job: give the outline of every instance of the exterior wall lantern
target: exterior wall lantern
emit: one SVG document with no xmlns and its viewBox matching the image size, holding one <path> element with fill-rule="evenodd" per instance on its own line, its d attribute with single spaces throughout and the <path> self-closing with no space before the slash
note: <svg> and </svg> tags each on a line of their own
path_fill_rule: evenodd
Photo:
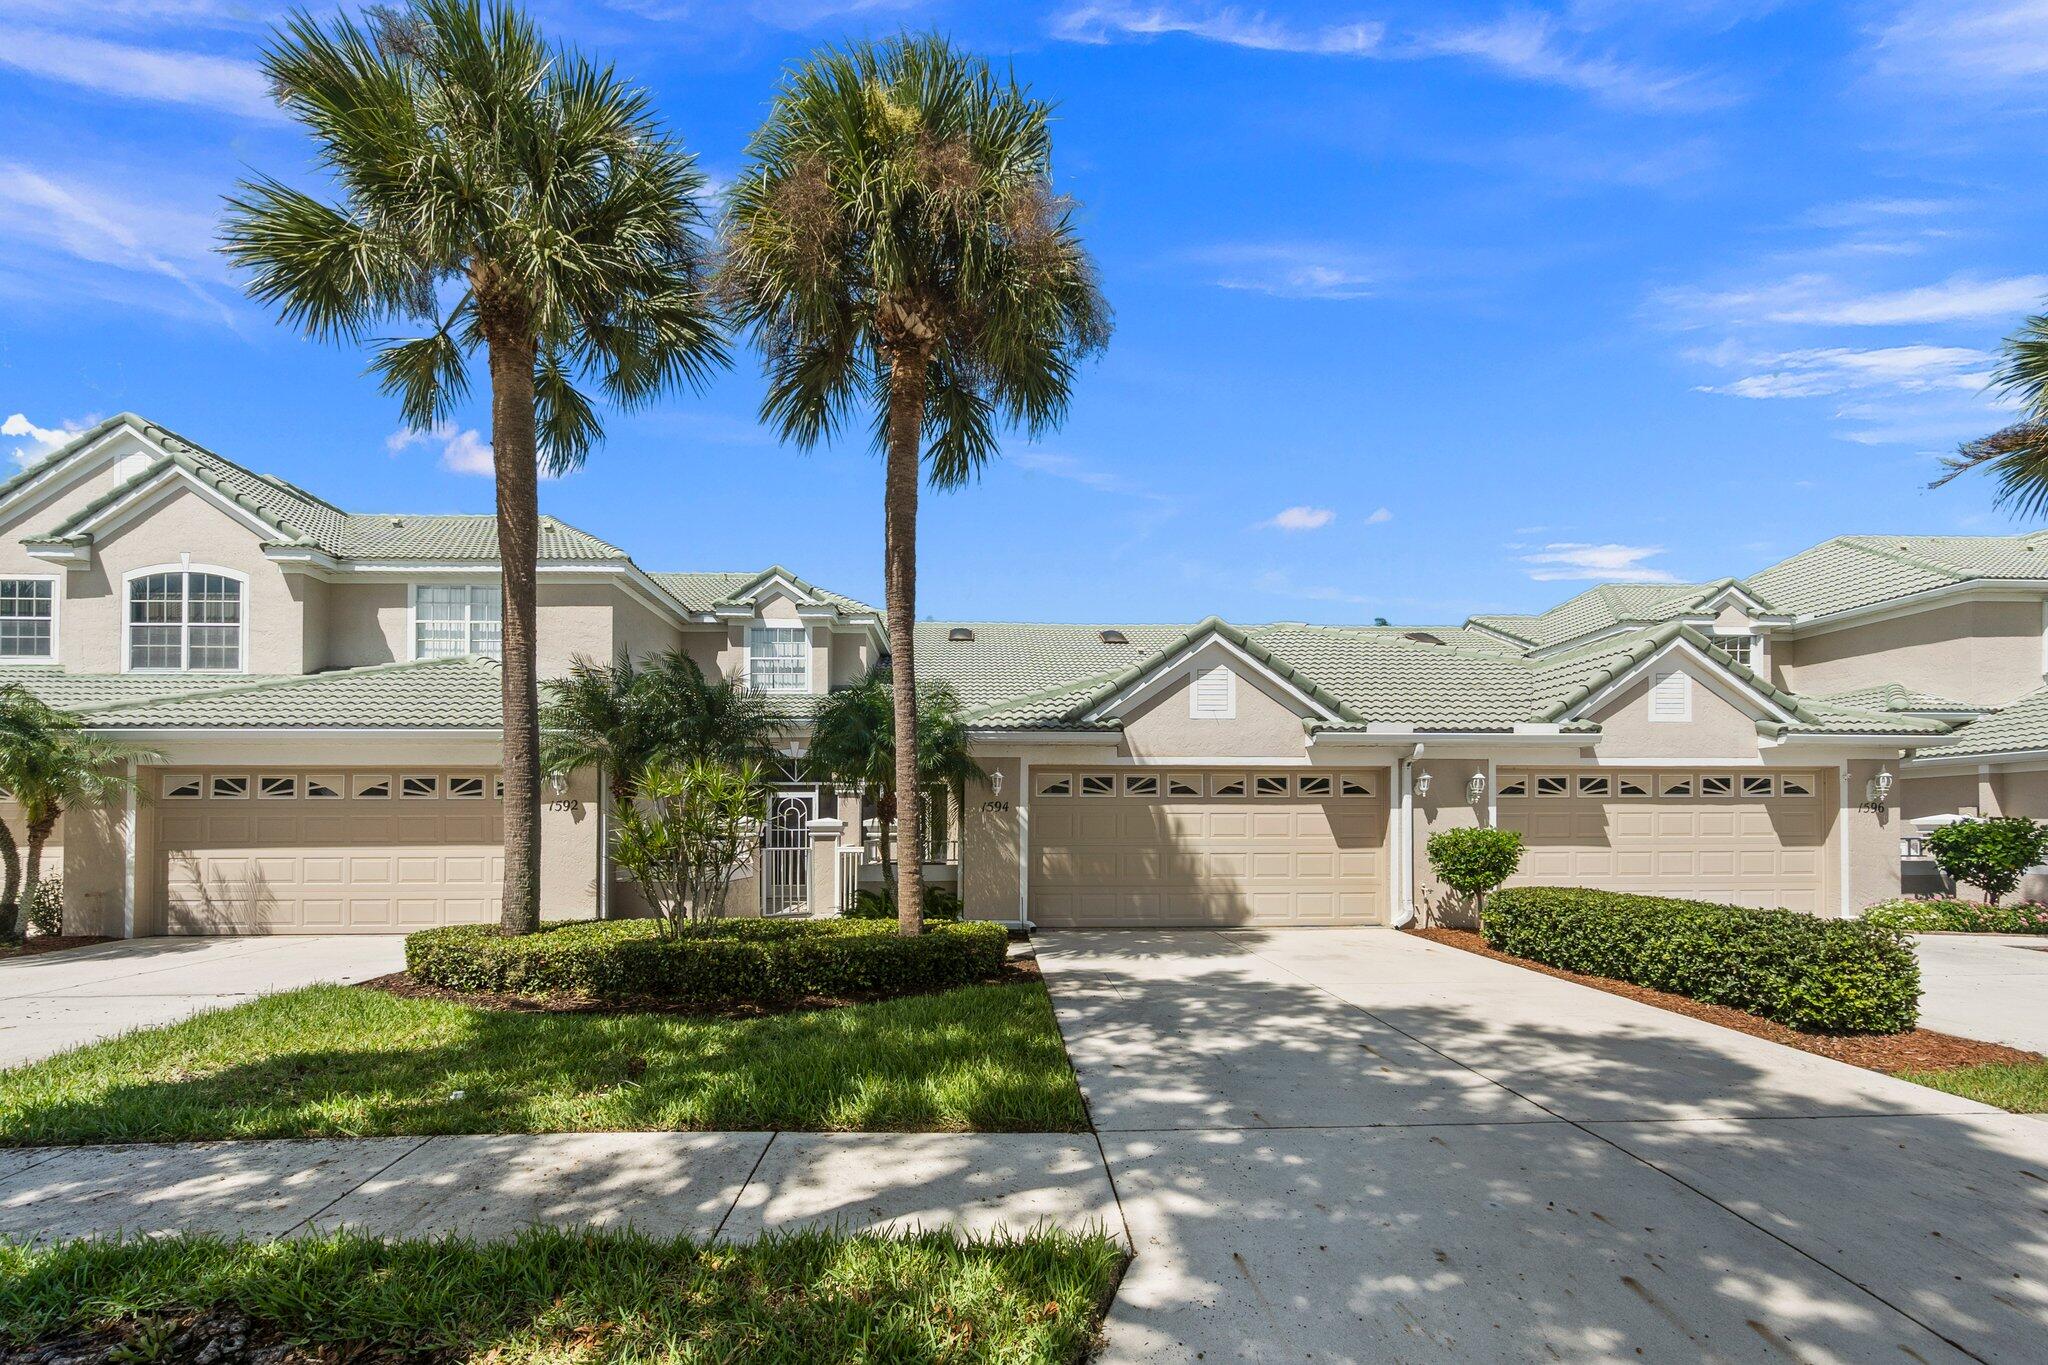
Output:
<svg viewBox="0 0 2048 1365">
<path fill-rule="evenodd" d="M 1466 787 L 1466 794 L 1468 803 L 1476 806 L 1481 802 L 1485 795 L 1487 787 L 1487 779 L 1484 772 L 1480 771 L 1473 774 L 1468 780 Z"/>
<path fill-rule="evenodd" d="M 1004 773 L 1000 768 L 990 774 L 990 789 L 993 796 L 1000 797 L 1004 786 Z"/>
<path fill-rule="evenodd" d="M 549 775 L 549 783 L 551 794 L 557 801 L 566 796 L 567 788 L 566 776 L 563 772 L 557 771 Z"/>
<path fill-rule="evenodd" d="M 1415 795 L 1421 799 L 1427 799 L 1431 784 L 1431 774 L 1426 771 L 1417 771 L 1414 776 L 1414 787 Z"/>
<path fill-rule="evenodd" d="M 1881 811 L 1886 807 L 1893 784 L 1893 776 L 1887 769 L 1882 769 L 1866 783 L 1866 810 Z"/>
</svg>

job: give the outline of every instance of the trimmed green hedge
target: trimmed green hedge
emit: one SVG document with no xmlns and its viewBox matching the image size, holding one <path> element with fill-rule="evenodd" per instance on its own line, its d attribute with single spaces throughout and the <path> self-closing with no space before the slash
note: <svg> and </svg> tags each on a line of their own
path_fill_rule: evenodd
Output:
<svg viewBox="0 0 2048 1365">
<path fill-rule="evenodd" d="M 1899 930 L 1868 921 L 1824 918 L 1787 910 L 1771 910 L 1571 888 L 1521 887 L 1499 891 L 1489 902 L 1483 932 L 1489 947 L 1574 972 L 1601 976 L 1747 1011 L 1803 1031 L 1823 1033 L 1896 1033 L 1915 1027 L 1920 989 L 1919 966 L 1909 941 Z"/>
<path fill-rule="evenodd" d="M 945 887 L 926 887 L 922 904 L 922 914 L 925 923 L 960 921 L 963 917 L 963 904 L 957 893 Z M 896 920 L 896 900 L 893 890 L 879 891 L 864 889 L 857 893 L 855 905 L 843 912 L 847 918 Z"/>
<path fill-rule="evenodd" d="M 407 970 L 420 981 L 455 990 L 541 995 L 572 995 L 612 1001 L 653 1000 L 693 1007 L 786 1006 L 807 997 L 893 996 L 948 989 L 994 978 L 1004 970 L 1008 936 L 1006 926 L 988 922 L 933 925 L 920 938 L 901 938 L 892 922 L 849 920 L 731 920 L 684 927 L 676 938 L 665 937 L 651 918 L 554 923 L 531 935 L 506 937 L 489 925 L 448 926 L 415 933 L 406 938 Z"/>
<path fill-rule="evenodd" d="M 2048 934 L 2048 906 L 2026 903 L 1995 906 L 1947 898 L 1900 898 L 1871 905 L 1862 912 L 1864 920 L 1909 932 L 1937 931 L 2005 934 Z"/>
</svg>

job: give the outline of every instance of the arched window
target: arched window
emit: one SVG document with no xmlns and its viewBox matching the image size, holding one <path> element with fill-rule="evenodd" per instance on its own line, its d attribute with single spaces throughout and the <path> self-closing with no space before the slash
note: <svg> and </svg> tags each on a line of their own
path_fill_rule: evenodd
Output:
<svg viewBox="0 0 2048 1365">
<path fill-rule="evenodd" d="M 137 671 L 241 672 L 244 666 L 245 584 L 241 576 L 213 570 L 182 567 L 140 572 L 127 578 L 127 668 Z"/>
</svg>

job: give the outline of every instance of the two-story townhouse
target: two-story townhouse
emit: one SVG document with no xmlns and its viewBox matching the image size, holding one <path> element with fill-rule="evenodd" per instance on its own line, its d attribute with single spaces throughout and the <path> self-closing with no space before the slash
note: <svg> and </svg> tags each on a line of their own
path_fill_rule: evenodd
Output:
<svg viewBox="0 0 2048 1365">
<path fill-rule="evenodd" d="M 1054 925 L 1402 923 L 1441 900 L 1422 849 L 1433 831 L 1482 821 L 1522 830 L 1530 844 L 1521 877 L 1846 913 L 1899 889 L 1901 836 L 1924 814 L 2048 811 L 2048 533 L 2022 537 L 1838 537 L 1742 580 L 1596 587 L 1538 615 L 1481 615 L 1453 628 L 920 622 L 920 668 L 960 692 L 987 777 L 960 811 L 957 876 L 971 916 Z M 126 414 L 89 431 L 0 488 L 0 681 L 24 686 L 154 756 L 136 766 L 141 798 L 121 810 L 68 816 L 54 852 L 76 933 L 389 931 L 494 916 L 500 866 L 498 594 L 492 517 L 351 513 Z M 674 648 L 783 701 L 792 760 L 801 756 L 815 699 L 864 675 L 886 648 L 879 612 L 779 568 L 739 573 L 649 573 L 617 546 L 547 518 L 540 561 L 540 667 Z M 793 766 L 769 810 L 763 851 L 732 902 L 743 913 L 832 909 L 862 845 L 860 812 Z M 637 911 L 637 898 L 608 868 L 598 773 L 580 773 L 549 794 L 543 825 L 545 913 L 558 918 Z"/>
<path fill-rule="evenodd" d="M 77 933 L 390 931 L 497 916 L 501 861 L 499 590 L 494 517 L 349 513 L 303 489 L 243 467 L 144 419 L 126 413 L 101 423 L 0 487 L 0 681 L 21 685 L 154 758 L 138 766 L 140 797 L 123 810 L 67 816 L 48 859 L 66 881 L 68 923 Z M 575 656 L 602 660 L 680 648 L 714 674 L 738 673 L 785 701 L 797 743 L 812 699 L 872 666 L 884 641 L 877 612 L 782 572 L 649 574 L 621 549 L 551 518 L 542 519 L 537 642 L 542 676 L 560 676 Z M 543 896 L 551 918 L 603 913 L 616 890 L 604 866 L 604 815 L 592 772 L 550 791 L 543 819 Z M 809 788 L 785 818 L 807 825 L 832 813 Z"/>
</svg>

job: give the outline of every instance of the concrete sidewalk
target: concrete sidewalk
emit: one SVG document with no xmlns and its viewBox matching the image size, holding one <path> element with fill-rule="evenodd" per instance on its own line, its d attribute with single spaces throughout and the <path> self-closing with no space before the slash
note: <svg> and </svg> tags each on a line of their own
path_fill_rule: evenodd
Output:
<svg viewBox="0 0 2048 1365">
<path fill-rule="evenodd" d="M 387 1237 L 457 1234 L 476 1239 L 503 1238 L 535 1225 L 633 1227 L 652 1235 L 740 1239 L 811 1224 L 878 1231 L 944 1227 L 975 1234 L 1054 1223 L 1072 1230 L 1098 1226 L 1126 1236 L 1097 1143 L 1089 1134 L 701 1133 L 643 1132 L 98 1146 L 0 1151 L 0 1238 L 48 1241 L 101 1235 L 194 1232 L 272 1238 L 345 1227 Z"/>
<path fill-rule="evenodd" d="M 2048 935 L 1991 935 L 1927 934 L 1915 936 L 1922 973 L 1921 1024 L 1931 1029 L 2048 1053 Z"/>
</svg>

